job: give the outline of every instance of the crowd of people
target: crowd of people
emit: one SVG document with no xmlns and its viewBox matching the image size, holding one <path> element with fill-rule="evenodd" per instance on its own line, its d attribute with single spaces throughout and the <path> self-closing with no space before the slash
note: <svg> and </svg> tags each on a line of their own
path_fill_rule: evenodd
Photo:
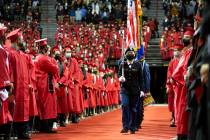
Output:
<svg viewBox="0 0 210 140">
<path fill-rule="evenodd" d="M 8 21 L 26 21 L 30 22 L 34 21 L 39 22 L 41 17 L 40 4 L 40 0 L 14 0 L 16 1 L 8 0 L 1 0 L 0 3 L 0 16 L 1 20 Z"/>
<path fill-rule="evenodd" d="M 46 39 L 34 40 L 35 38 L 30 31 L 28 32 L 27 28 L 17 29 L 10 32 L 10 27 L 8 27 L 8 33 L 5 25 L 1 24 L 1 45 L 0 50 L 1 68 L 0 95 L 1 99 L 0 106 L 0 132 L 5 134 L 5 140 L 10 136 L 21 138 L 30 138 L 30 131 L 35 130 L 47 133 L 54 133 L 56 129 L 56 123 L 65 127 L 69 122 L 78 123 L 81 117 L 93 115 L 96 113 L 100 113 L 115 108 L 119 103 L 119 82 L 114 68 L 100 67 L 99 63 L 96 59 L 93 61 L 82 60 L 76 50 L 69 45 L 63 46 L 62 47 L 58 44 L 52 48 L 48 47 Z M 29 35 L 33 38 L 31 43 L 32 45 L 26 46 Z"/>
<path fill-rule="evenodd" d="M 92 22 L 95 23 L 99 22 L 100 21 L 108 22 L 109 21 L 125 21 L 127 17 L 127 10 L 126 6 L 122 6 L 127 4 L 125 0 L 119 1 L 113 0 L 115 1 L 105 0 L 88 0 L 70 1 L 58 0 L 56 5 L 57 15 L 58 22 L 62 22 L 65 16 L 66 17 L 71 20 L 70 21 L 71 23 L 78 22 L 76 23 L 84 21 L 88 23 Z"/>
<path fill-rule="evenodd" d="M 124 22 L 120 24 L 116 22 L 114 23 L 105 24 L 101 22 L 98 24 L 91 24 L 93 23 L 88 24 L 84 23 L 76 24 L 70 24 L 67 22 L 62 24 L 57 28 L 57 30 L 55 36 L 55 46 L 70 46 L 77 54 L 77 56 L 85 61 L 91 61 L 89 62 L 95 61 L 99 61 L 99 63 L 100 67 L 104 67 L 105 65 L 110 59 L 115 60 L 119 60 L 122 56 L 122 46 L 126 44 L 125 40 L 126 36 L 126 25 Z M 142 43 L 144 49 L 145 54 L 147 51 L 148 43 L 151 38 L 151 37 L 155 36 L 155 24 L 153 24 L 153 20 L 149 20 L 144 22 L 143 27 L 142 34 L 143 38 Z"/>
<path fill-rule="evenodd" d="M 172 114 L 171 127 L 176 127 L 177 137 L 173 139 L 180 140 L 201 140 L 208 139 L 208 117 L 207 113 L 209 112 L 208 108 L 208 104 L 209 100 L 207 100 L 208 95 L 209 91 L 208 79 L 209 75 L 209 52 L 207 51 L 209 48 L 209 24 L 210 14 L 209 7 L 201 10 L 206 12 L 200 12 L 202 7 L 204 3 L 200 3 L 200 1 L 196 1 L 198 7 L 195 15 L 189 15 L 184 19 L 173 22 L 167 26 L 167 30 L 164 31 L 164 36 L 161 40 L 161 49 L 166 48 L 171 50 L 170 54 L 166 54 L 173 58 L 170 62 L 168 68 L 166 88 L 167 88 L 168 100 L 168 104 L 169 110 Z M 196 2 L 192 0 L 188 2 L 190 3 Z M 192 17 L 194 17 L 194 21 L 192 24 Z"/>
<path fill-rule="evenodd" d="M 162 24 L 164 32 L 163 30 L 163 32 L 160 41 L 160 45 L 161 55 L 163 60 L 170 60 L 173 56 L 173 50 L 171 49 L 175 44 L 179 44 L 181 43 L 183 34 L 186 30 L 186 29 L 190 28 L 194 29 L 194 25 L 197 26 L 196 24 L 198 23 L 199 24 L 201 19 L 199 15 L 202 13 L 203 4 L 201 4 L 199 5 L 195 0 L 192 0 L 188 1 L 169 1 L 171 2 L 165 1 L 163 2 L 164 7 L 168 7 L 165 10 L 165 14 L 166 14 Z M 195 21 L 195 25 L 194 23 Z"/>
<path fill-rule="evenodd" d="M 70 46 L 77 54 L 79 56 L 86 61 L 92 62 L 92 61 L 96 62 L 99 61 L 99 64 L 102 68 L 106 62 L 106 60 L 110 58 L 113 59 L 120 59 L 121 57 L 121 53 L 123 42 L 125 34 L 121 33 L 125 31 L 126 24 L 105 24 L 102 23 L 98 24 L 70 24 L 60 25 L 55 35 L 56 45 L 61 46 Z"/>
</svg>

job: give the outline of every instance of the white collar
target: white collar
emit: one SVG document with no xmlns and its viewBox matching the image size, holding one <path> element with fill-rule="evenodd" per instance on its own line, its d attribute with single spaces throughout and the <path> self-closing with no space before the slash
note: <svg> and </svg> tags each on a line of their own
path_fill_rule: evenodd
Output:
<svg viewBox="0 0 210 140">
<path fill-rule="evenodd" d="M 128 65 L 133 64 L 134 60 L 130 61 L 127 61 Z"/>
<path fill-rule="evenodd" d="M 0 48 L 3 49 L 2 45 L 0 43 Z"/>
</svg>

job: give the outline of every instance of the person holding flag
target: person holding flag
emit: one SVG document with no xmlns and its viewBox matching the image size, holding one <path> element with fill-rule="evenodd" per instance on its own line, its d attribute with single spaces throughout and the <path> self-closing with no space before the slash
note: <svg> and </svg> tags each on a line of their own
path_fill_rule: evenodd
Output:
<svg viewBox="0 0 210 140">
<path fill-rule="evenodd" d="M 129 129 L 131 134 L 135 134 L 136 128 L 136 115 L 137 111 L 136 107 L 139 95 L 140 96 L 144 96 L 142 90 L 143 92 L 143 75 L 141 63 L 139 61 L 135 61 L 135 53 L 133 48 L 131 47 L 130 47 L 126 50 L 125 55 L 125 63 L 123 60 L 120 65 L 118 74 L 120 78 L 119 77 L 120 84 L 121 82 L 121 87 L 120 91 L 122 108 L 122 122 L 123 128 L 121 131 L 121 133 L 128 133 Z"/>
</svg>

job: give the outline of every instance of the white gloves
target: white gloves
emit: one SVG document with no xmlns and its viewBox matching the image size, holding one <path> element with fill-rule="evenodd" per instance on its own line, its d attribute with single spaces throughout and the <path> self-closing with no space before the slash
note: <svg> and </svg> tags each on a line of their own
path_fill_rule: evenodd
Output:
<svg viewBox="0 0 210 140">
<path fill-rule="evenodd" d="M 7 99 L 9 96 L 9 94 L 6 89 L 2 89 L 1 91 L 0 89 L 0 97 L 2 100 L 3 101 L 7 100 Z"/>
<path fill-rule="evenodd" d="M 140 92 L 140 97 L 144 97 L 144 95 L 145 95 L 143 91 Z"/>
<path fill-rule="evenodd" d="M 125 82 L 125 77 L 123 76 L 122 75 L 119 79 L 120 82 Z"/>
<path fill-rule="evenodd" d="M 174 82 L 174 81 L 171 77 L 170 79 L 170 83 L 173 84 Z"/>
</svg>

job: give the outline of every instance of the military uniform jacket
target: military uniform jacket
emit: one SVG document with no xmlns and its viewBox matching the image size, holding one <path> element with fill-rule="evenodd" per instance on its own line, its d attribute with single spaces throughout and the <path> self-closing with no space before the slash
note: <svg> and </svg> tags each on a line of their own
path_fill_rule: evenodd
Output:
<svg viewBox="0 0 210 140">
<path fill-rule="evenodd" d="M 121 91 L 123 90 L 126 92 L 121 92 L 121 94 L 125 93 L 126 94 L 132 95 L 136 95 L 140 94 L 140 91 L 143 91 L 143 83 L 144 85 L 143 77 L 142 66 L 140 62 L 136 61 L 132 62 L 134 63 L 128 64 L 125 60 L 124 64 L 122 62 L 120 65 L 118 74 L 120 78 L 122 75 L 122 70 L 123 64 L 124 66 L 124 72 L 125 82 L 121 82 Z"/>
</svg>

